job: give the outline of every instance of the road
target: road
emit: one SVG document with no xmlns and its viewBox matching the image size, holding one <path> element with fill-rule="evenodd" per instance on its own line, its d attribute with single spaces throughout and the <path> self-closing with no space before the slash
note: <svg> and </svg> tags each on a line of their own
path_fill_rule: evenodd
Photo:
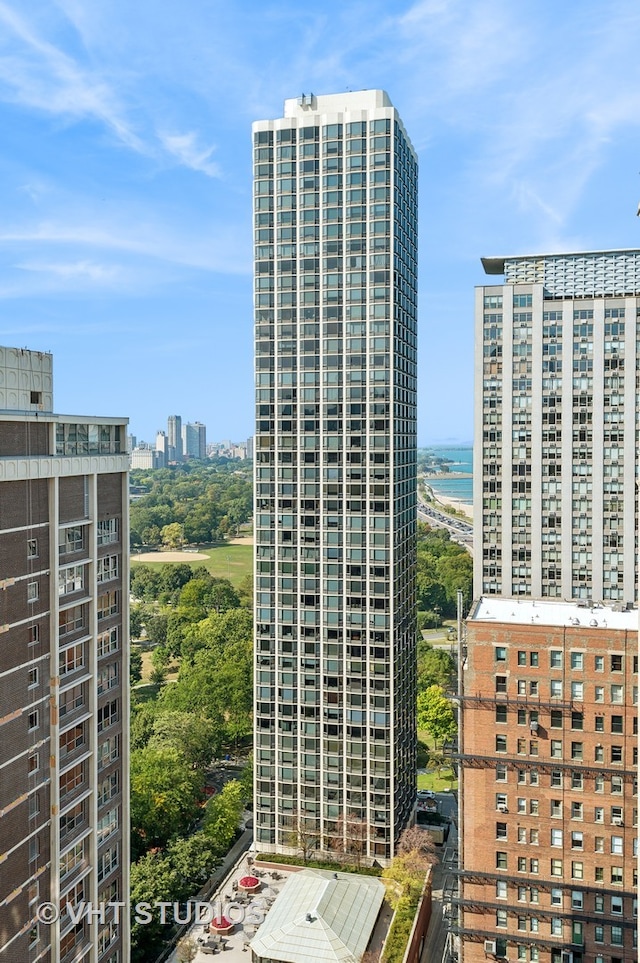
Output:
<svg viewBox="0 0 640 963">
<path fill-rule="evenodd" d="M 466 548 L 471 554 L 473 551 L 473 525 L 469 522 L 452 516 L 439 510 L 424 502 L 418 502 L 418 516 L 420 520 L 428 522 L 436 527 L 446 528 L 450 532 L 452 540 Z"/>
</svg>

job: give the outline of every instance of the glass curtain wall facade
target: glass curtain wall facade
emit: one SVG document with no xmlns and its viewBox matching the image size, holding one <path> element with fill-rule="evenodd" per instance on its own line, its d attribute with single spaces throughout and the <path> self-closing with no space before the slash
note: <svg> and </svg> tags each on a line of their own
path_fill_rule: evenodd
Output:
<svg viewBox="0 0 640 963">
<path fill-rule="evenodd" d="M 417 159 L 396 111 L 382 90 L 286 100 L 284 118 L 254 123 L 255 343 L 256 366 L 255 511 L 255 774 L 256 844 L 260 851 L 352 850 L 365 858 L 387 860 L 411 814 L 415 796 L 415 707 L 416 315 Z"/>
<path fill-rule="evenodd" d="M 504 274 L 504 281 L 476 288 L 476 439 L 474 476 L 483 487 L 475 502 L 475 595 L 531 596 L 623 604 L 637 602 L 637 591 L 638 331 L 640 312 L 640 250 L 482 259 L 487 274 Z"/>
</svg>

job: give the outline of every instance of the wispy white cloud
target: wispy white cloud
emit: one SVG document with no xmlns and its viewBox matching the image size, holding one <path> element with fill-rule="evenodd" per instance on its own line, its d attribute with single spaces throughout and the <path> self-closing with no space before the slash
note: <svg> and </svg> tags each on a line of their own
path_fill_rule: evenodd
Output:
<svg viewBox="0 0 640 963">
<path fill-rule="evenodd" d="M 220 166 L 211 159 L 216 147 L 203 148 L 198 146 L 197 141 L 198 137 L 196 132 L 191 131 L 183 134 L 158 133 L 160 140 L 167 152 L 179 160 L 181 164 L 195 171 L 201 172 L 210 177 L 221 177 Z"/>
<path fill-rule="evenodd" d="M 27 261 L 15 264 L 19 270 L 49 275 L 60 279 L 73 281 L 77 279 L 101 283 L 112 282 L 122 273 L 122 269 L 117 265 L 107 265 L 85 260 L 80 261 L 58 262 Z"/>
</svg>

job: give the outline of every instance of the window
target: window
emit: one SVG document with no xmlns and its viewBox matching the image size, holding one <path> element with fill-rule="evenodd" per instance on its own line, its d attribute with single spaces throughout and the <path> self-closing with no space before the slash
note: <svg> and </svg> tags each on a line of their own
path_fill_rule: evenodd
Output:
<svg viewBox="0 0 640 963">
<path fill-rule="evenodd" d="M 82 590 L 84 586 L 84 565 L 78 565 L 65 568 L 59 570 L 58 591 L 60 596 L 71 594 Z"/>
<path fill-rule="evenodd" d="M 531 815 L 539 815 L 539 799 L 531 799 L 529 802 L 529 811 Z"/>
<path fill-rule="evenodd" d="M 97 521 L 97 542 L 98 546 L 119 541 L 119 521 L 116 517 L 104 520 Z"/>
<path fill-rule="evenodd" d="M 563 924 L 561 918 L 552 917 L 551 922 L 550 931 L 552 936 L 562 936 L 562 928 Z"/>
<path fill-rule="evenodd" d="M 583 833 L 580 831 L 572 831 L 571 836 L 571 849 L 583 850 Z"/>
<path fill-rule="evenodd" d="M 519 650 L 517 654 L 517 664 L 522 666 L 527 664 L 526 655 L 526 651 Z"/>
<path fill-rule="evenodd" d="M 550 650 L 549 656 L 550 658 L 550 668 L 562 668 L 563 661 L 562 658 L 562 651 L 558 650 Z"/>
<path fill-rule="evenodd" d="M 501 869 L 507 869 L 507 853 L 499 850 L 496 854 L 496 868 Z"/>
<path fill-rule="evenodd" d="M 495 650 L 496 656 L 496 662 L 507 662 L 507 650 L 506 646 L 502 645 L 498 645 Z"/>
<path fill-rule="evenodd" d="M 562 804 L 561 800 L 552 799 L 550 802 L 550 815 L 553 817 L 558 818 L 562 816 Z"/>
<path fill-rule="evenodd" d="M 518 827 L 517 832 L 517 839 L 518 843 L 523 844 L 527 843 L 527 833 L 525 827 Z"/>
<path fill-rule="evenodd" d="M 527 862 L 526 857 L 518 857 L 517 863 L 519 872 L 527 872 Z"/>
<path fill-rule="evenodd" d="M 620 654 L 610 655 L 611 671 L 614 672 L 622 672 L 623 668 L 623 656 Z"/>
<path fill-rule="evenodd" d="M 594 906 L 595 912 L 600 913 L 604 913 L 605 903 L 604 896 L 599 895 L 595 895 L 594 900 Z"/>
<path fill-rule="evenodd" d="M 496 735 L 495 744 L 496 752 L 507 752 L 507 735 Z"/>
<path fill-rule="evenodd" d="M 28 758 L 28 773 L 32 774 L 38 771 L 39 767 L 39 755 L 37 752 L 29 755 Z"/>
<path fill-rule="evenodd" d="M 39 679 L 39 671 L 38 667 L 33 667 L 28 670 L 28 687 L 32 688 L 38 685 Z"/>
<path fill-rule="evenodd" d="M 561 829 L 551 829 L 551 846 L 562 848 L 563 842 L 563 833 Z"/>
<path fill-rule="evenodd" d="M 506 766 L 502 765 L 496 765 L 496 781 L 507 781 L 507 770 Z"/>
<path fill-rule="evenodd" d="M 594 663 L 595 671 L 599 672 L 604 671 L 604 656 L 595 656 Z"/>
<path fill-rule="evenodd" d="M 583 730 L 584 717 L 582 712 L 572 712 L 571 717 L 571 728 L 574 730 Z"/>
<path fill-rule="evenodd" d="M 550 693 L 551 697 L 556 698 L 562 698 L 562 682 L 558 680 L 551 680 L 550 685 Z"/>
<path fill-rule="evenodd" d="M 502 839 L 507 840 L 507 824 L 504 822 L 496 822 L 496 839 Z"/>
<path fill-rule="evenodd" d="M 583 759 L 583 742 L 571 742 L 571 759 Z"/>
<path fill-rule="evenodd" d="M 572 861 L 571 866 L 571 872 L 572 878 L 577 879 L 584 879 L 584 865 L 582 861 Z"/>
<path fill-rule="evenodd" d="M 620 866 L 616 866 L 611 868 L 611 883 L 617 885 L 621 885 L 623 882 L 623 868 Z"/>
<path fill-rule="evenodd" d="M 604 721 L 604 716 L 596 715 L 595 718 L 595 732 L 605 732 Z"/>
<path fill-rule="evenodd" d="M 97 582 L 99 583 L 118 578 L 119 572 L 119 556 L 114 555 L 98 558 L 96 570 L 97 574 Z"/>
<path fill-rule="evenodd" d="M 561 859 L 552 859 L 550 863 L 550 871 L 552 876 L 563 877 L 563 864 Z"/>
<path fill-rule="evenodd" d="M 496 910 L 496 927 L 505 927 L 506 929 L 507 923 L 507 912 L 504 910 Z"/>
<path fill-rule="evenodd" d="M 563 784 L 563 774 L 561 770 L 552 770 L 550 776 L 550 783 L 551 787 L 556 788 L 562 788 Z"/>
<path fill-rule="evenodd" d="M 604 852 L 604 836 L 594 836 L 594 852 Z"/>
<path fill-rule="evenodd" d="M 495 719 L 496 723 L 507 723 L 507 709 L 506 705 L 497 705 L 495 712 Z"/>
<path fill-rule="evenodd" d="M 611 925 L 611 941 L 612 945 L 623 945 L 623 930 L 621 926 L 615 925 Z"/>
<path fill-rule="evenodd" d="M 496 884 L 496 898 L 501 899 L 507 899 L 507 885 L 506 881 L 498 881 Z"/>
<path fill-rule="evenodd" d="M 623 790 L 623 784 L 621 776 L 611 775 L 611 793 L 618 794 L 622 794 Z"/>
<path fill-rule="evenodd" d="M 28 539 L 27 544 L 27 558 L 29 559 L 38 558 L 38 539 Z"/>
<path fill-rule="evenodd" d="M 553 710 L 552 708 L 550 715 L 550 727 L 555 728 L 562 728 L 563 723 L 562 714 L 561 710 Z"/>
<path fill-rule="evenodd" d="M 611 763 L 621 763 L 623 760 L 623 751 L 622 746 L 611 746 Z"/>
<path fill-rule="evenodd" d="M 529 652 L 529 662 L 530 666 L 535 667 L 539 667 L 539 655 L 537 651 Z"/>
<path fill-rule="evenodd" d="M 555 906 L 563 906 L 563 889 L 551 889 L 551 904 Z"/>
<path fill-rule="evenodd" d="M 573 770 L 571 774 L 571 789 L 583 789 L 583 773 L 579 770 Z"/>
<path fill-rule="evenodd" d="M 622 704 L 623 700 L 624 692 L 624 686 L 617 684 L 611 686 L 611 702 L 615 704 Z"/>
<path fill-rule="evenodd" d="M 38 643 L 40 638 L 40 626 L 37 624 L 33 624 L 28 627 L 28 644 L 33 645 Z"/>
<path fill-rule="evenodd" d="M 517 680 L 517 689 L 518 695 L 526 695 L 526 680 Z"/>
<path fill-rule="evenodd" d="M 584 684 L 581 682 L 571 682 L 571 698 L 577 700 L 582 701 L 584 694 Z"/>
<path fill-rule="evenodd" d="M 536 857 L 529 860 L 529 872 L 534 875 L 539 873 L 539 861 Z"/>
<path fill-rule="evenodd" d="M 611 836 L 611 853 L 617 855 L 623 855 L 623 836 Z"/>
<path fill-rule="evenodd" d="M 623 715 L 611 715 L 611 732 L 615 734 L 623 734 Z"/>
<path fill-rule="evenodd" d="M 27 583 L 27 601 L 30 603 L 36 602 L 39 597 L 39 583 L 36 581 Z"/>
<path fill-rule="evenodd" d="M 100 633 L 97 637 L 97 653 L 98 657 L 102 657 L 117 651 L 119 647 L 119 634 L 118 627 L 114 627 L 104 632 Z"/>
<path fill-rule="evenodd" d="M 594 698 L 596 703 L 604 703 L 604 686 L 595 686 L 594 694 Z"/>
<path fill-rule="evenodd" d="M 507 676 L 496 676 L 496 693 L 507 693 Z"/>
<path fill-rule="evenodd" d="M 616 896 L 611 896 L 611 913 L 615 915 L 622 915 L 623 911 L 623 902 L 622 897 Z"/>
<path fill-rule="evenodd" d="M 584 657 L 583 653 L 579 652 L 571 652 L 570 657 L 570 661 L 571 669 L 581 671 L 584 669 Z"/>
<path fill-rule="evenodd" d="M 39 713 L 37 709 L 32 711 L 28 715 L 28 730 L 33 731 L 39 727 Z"/>
<path fill-rule="evenodd" d="M 553 740 L 553 738 L 550 742 L 550 754 L 552 758 L 562 758 L 562 740 Z"/>
</svg>

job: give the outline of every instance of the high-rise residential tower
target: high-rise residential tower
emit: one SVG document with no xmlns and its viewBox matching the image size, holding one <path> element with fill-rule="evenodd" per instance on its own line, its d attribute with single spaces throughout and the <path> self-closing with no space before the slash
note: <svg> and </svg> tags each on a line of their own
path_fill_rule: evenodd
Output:
<svg viewBox="0 0 640 963">
<path fill-rule="evenodd" d="M 128 913 L 105 906 L 104 917 L 83 915 L 82 906 L 128 900 L 129 837 L 128 734 L 128 461 L 125 419 L 53 415 L 51 354 L 0 347 L 0 764 L 0 962 L 86 960 L 95 963 L 125 963 L 128 959 Z M 38 921 L 38 908 L 51 901 L 60 918 Z"/>
<path fill-rule="evenodd" d="M 255 470 L 256 504 L 255 839 L 261 851 L 356 848 L 368 857 L 386 861 L 410 816 L 415 798 L 415 646 L 414 595 L 416 500 L 416 301 L 417 159 L 399 116 L 384 91 L 372 90 L 286 100 L 284 117 L 253 124 L 254 174 L 256 401 Z"/>
<path fill-rule="evenodd" d="M 476 288 L 476 434 L 474 477 L 481 490 L 475 499 L 475 594 L 543 597 L 629 603 L 637 601 L 637 541 L 638 517 L 636 492 L 638 411 L 636 380 L 638 366 L 637 327 L 640 308 L 640 249 L 577 254 L 562 254 L 482 259 L 487 275 L 503 275 L 503 281 Z"/>
<path fill-rule="evenodd" d="M 182 431 L 183 453 L 184 457 L 193 458 L 204 460 L 206 457 L 206 426 L 199 422 L 184 424 Z"/>
<path fill-rule="evenodd" d="M 168 416 L 167 427 L 167 435 L 168 439 L 167 456 L 169 462 L 181 462 L 183 457 L 182 430 L 182 417 L 178 415 Z"/>
</svg>

